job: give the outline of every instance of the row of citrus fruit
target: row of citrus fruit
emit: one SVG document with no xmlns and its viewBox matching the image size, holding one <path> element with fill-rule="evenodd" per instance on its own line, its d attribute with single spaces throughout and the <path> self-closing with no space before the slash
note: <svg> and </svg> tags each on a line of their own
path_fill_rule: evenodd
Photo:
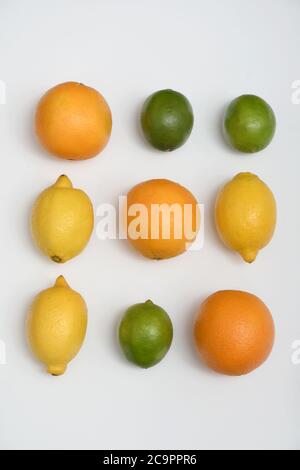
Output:
<svg viewBox="0 0 300 470">
<path fill-rule="evenodd" d="M 195 197 L 189 190 L 175 182 L 163 179 L 154 179 L 138 184 L 130 190 L 124 204 L 124 221 L 127 237 L 133 246 L 146 257 L 153 259 L 166 259 L 182 254 L 196 239 L 201 224 L 199 205 Z M 225 185 L 218 194 L 215 207 L 216 226 L 222 240 L 231 249 L 238 252 L 246 262 L 254 262 L 260 249 L 266 246 L 272 238 L 276 223 L 276 204 L 274 196 L 268 186 L 255 175 L 248 173 L 240 173 Z M 35 243 L 45 255 L 57 263 L 63 263 L 78 255 L 87 245 L 94 227 L 94 212 L 92 202 L 86 193 L 73 187 L 72 183 L 67 176 L 61 175 L 55 183 L 40 194 L 33 207 L 31 223 L 31 230 Z"/>
<path fill-rule="evenodd" d="M 110 108 L 104 98 L 97 90 L 75 82 L 66 82 L 50 89 L 40 100 L 36 113 L 36 133 L 43 146 L 51 153 L 61 158 L 75 160 L 83 160 L 93 157 L 103 150 L 110 137 L 112 126 L 112 116 Z M 192 106 L 186 97 L 180 93 L 172 90 L 161 90 L 148 97 L 143 106 L 141 114 L 141 125 L 144 136 L 153 147 L 163 151 L 171 151 L 183 145 L 191 134 L 194 122 L 194 118 Z M 231 102 L 225 114 L 224 121 L 224 134 L 228 142 L 236 149 L 242 152 L 251 153 L 260 151 L 268 145 L 274 136 L 276 125 L 275 115 L 271 107 L 260 97 L 253 95 L 242 95 Z"/>
<path fill-rule="evenodd" d="M 273 319 L 266 305 L 258 298 L 250 293 L 239 291 L 220 291 L 209 297 L 200 307 L 194 326 L 194 337 L 197 349 L 204 363 L 216 372 L 233 376 L 239 376 L 249 373 L 261 365 L 268 357 L 273 347 L 275 332 Z M 87 327 L 87 306 L 81 295 L 70 288 L 63 276 L 60 276 L 53 287 L 47 289 L 38 294 L 31 307 L 27 322 L 28 337 L 32 350 L 38 359 L 46 365 L 48 373 L 57 376 L 65 372 L 68 364 L 78 353 L 83 343 Z M 149 300 L 144 303 L 136 304 L 127 309 L 119 325 L 118 334 L 120 346 L 126 358 L 131 362 L 143 368 L 149 368 L 160 362 L 170 349 L 173 337 L 173 328 L 171 319 L 164 309 Z"/>
</svg>

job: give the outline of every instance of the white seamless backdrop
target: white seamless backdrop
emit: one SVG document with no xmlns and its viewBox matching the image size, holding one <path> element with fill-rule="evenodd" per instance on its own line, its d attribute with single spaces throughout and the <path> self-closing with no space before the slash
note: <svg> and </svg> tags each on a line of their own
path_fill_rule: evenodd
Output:
<svg viewBox="0 0 300 470">
<path fill-rule="evenodd" d="M 300 448 L 299 388 L 300 366 L 293 358 L 295 341 L 300 340 L 299 257 L 299 173 L 300 167 L 299 144 L 300 108 L 297 82 L 300 78 L 300 0 L 163 0 L 44 0 L 0 0 L 0 74 L 1 84 L 0 129 L 1 179 L 0 190 L 1 218 L 1 277 L 0 340 L 6 343 L 6 365 L 0 365 L 0 447 L 4 449 L 144 449 L 257 449 Z M 30 239 L 28 220 L 31 205 L 40 191 L 51 184 L 61 173 L 65 173 L 92 197 L 95 207 L 104 202 L 116 204 L 119 194 L 125 194 L 136 183 L 155 177 L 168 178 L 187 186 L 206 207 L 205 243 L 202 250 L 188 253 L 176 259 L 158 262 L 143 259 L 124 241 L 101 241 L 94 235 L 83 255 L 62 266 L 53 264 L 37 252 Z M 201 301 L 216 290 L 229 288 L 247 290 L 261 297 L 271 309 L 276 323 L 277 335 L 273 354 L 264 366 L 249 376 L 238 378 L 223 377 L 206 370 L 197 359 L 192 340 L 193 319 Z M 108 147 L 96 159 L 77 163 L 59 160 L 46 154 L 35 140 L 32 127 L 34 110 L 39 98 L 49 87 L 67 80 L 81 81 L 100 90 L 109 102 L 113 113 L 113 133 Z M 24 333 L 24 323 L 28 306 L 37 292 L 51 285 L 58 274 L 63 274 L 74 289 L 82 293 L 89 307 L 89 327 L 84 347 L 65 375 L 58 378 L 48 376 L 28 351 Z M 218 188 L 240 171 L 253 171 L 270 185 L 278 201 L 278 226 L 275 237 L 253 265 L 246 265 L 219 242 L 213 223 L 213 205 Z M 123 312 L 129 305 L 149 298 L 165 308 L 172 318 L 175 334 L 171 351 L 160 364 L 149 370 L 141 370 L 127 363 L 120 353 L 116 339 L 116 327 Z M 163 88 L 172 88 L 185 94 L 193 105 L 195 116 L 194 130 L 187 144 L 169 155 L 150 148 L 141 138 L 138 127 L 138 114 L 143 101 L 150 93 Z M 271 104 L 277 116 L 278 126 L 275 139 L 264 152 L 250 156 L 236 153 L 226 146 L 220 132 L 221 117 L 228 102 L 242 93 L 257 93 Z"/>
</svg>

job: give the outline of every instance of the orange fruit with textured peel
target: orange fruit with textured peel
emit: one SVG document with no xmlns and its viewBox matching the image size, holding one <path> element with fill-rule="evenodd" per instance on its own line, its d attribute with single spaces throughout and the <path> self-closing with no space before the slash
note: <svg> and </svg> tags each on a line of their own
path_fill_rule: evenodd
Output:
<svg viewBox="0 0 300 470">
<path fill-rule="evenodd" d="M 264 303 L 256 296 L 246 292 L 228 290 L 218 292 L 207 298 L 200 308 L 195 324 L 194 333 L 196 345 L 201 358 L 208 367 L 222 374 L 236 376 L 247 374 L 254 370 L 264 363 L 270 354 L 273 346 L 275 334 L 274 323 L 270 312 Z"/>
<path fill-rule="evenodd" d="M 110 109 L 103 96 L 96 90 L 80 83 L 72 82 L 66 82 L 49 89 L 41 99 L 36 110 L 35 123 L 36 134 L 42 146 L 52 154 L 64 159 L 77 160 L 84 160 L 95 156 L 101 152 L 107 144 L 110 137 L 112 126 L 112 117 Z"/>
<path fill-rule="evenodd" d="M 196 238 L 200 223 L 200 213 L 198 204 L 196 199 L 190 191 L 179 184 L 169 180 L 163 179 L 156 179 L 143 182 L 131 189 L 127 196 L 127 212 L 126 216 L 127 230 L 127 235 L 130 242 L 141 254 L 150 259 L 164 259 L 174 257 L 183 253 L 187 250 L 190 245 Z"/>
</svg>

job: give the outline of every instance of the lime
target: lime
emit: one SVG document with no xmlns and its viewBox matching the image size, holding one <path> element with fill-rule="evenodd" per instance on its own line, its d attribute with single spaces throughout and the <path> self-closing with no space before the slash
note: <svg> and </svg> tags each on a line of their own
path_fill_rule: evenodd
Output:
<svg viewBox="0 0 300 470">
<path fill-rule="evenodd" d="M 227 140 L 232 147 L 244 153 L 253 153 L 264 149 L 271 141 L 274 135 L 276 127 L 276 119 L 273 111 L 266 101 L 259 97 L 254 95 L 242 95 L 231 102 L 226 112 L 224 120 L 224 133 Z"/>
<path fill-rule="evenodd" d="M 161 361 L 168 351 L 171 345 L 173 336 L 173 329 L 171 320 L 165 310 L 148 300 L 144 303 L 135 304 L 126 311 L 121 321 L 119 329 L 119 339 L 121 347 L 127 359 L 139 366 L 145 368 L 151 367 Z"/>
<path fill-rule="evenodd" d="M 178 92 L 168 89 L 158 91 L 151 95 L 144 103 L 141 114 L 141 124 L 144 136 L 149 143 L 157 149 L 164 151 L 171 151 L 176 149 L 184 144 L 190 135 L 192 130 L 194 121 L 193 112 L 191 105 L 185 96 Z"/>
</svg>

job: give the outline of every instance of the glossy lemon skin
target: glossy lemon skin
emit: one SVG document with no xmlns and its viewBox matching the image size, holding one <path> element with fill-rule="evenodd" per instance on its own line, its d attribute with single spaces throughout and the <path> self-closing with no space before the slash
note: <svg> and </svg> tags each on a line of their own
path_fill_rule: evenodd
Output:
<svg viewBox="0 0 300 470">
<path fill-rule="evenodd" d="M 63 263 L 73 258 L 82 252 L 91 237 L 94 225 L 94 215 L 92 203 L 89 198 L 82 190 L 74 189 L 71 182 L 67 176 L 62 175 L 53 186 L 48 188 L 40 194 L 35 203 L 32 211 L 31 222 L 31 230 L 33 239 L 40 250 L 47 256 L 54 261 L 59 263 Z"/>
<path fill-rule="evenodd" d="M 277 212 L 276 207 L 276 202 L 273 194 L 266 184 L 255 175 L 250 173 L 240 173 L 222 188 L 218 195 L 216 203 L 215 212 L 216 225 L 221 239 L 229 248 L 239 253 L 246 262 L 251 263 L 256 259 L 258 252 L 270 242 L 273 236 L 276 225 Z"/>
<path fill-rule="evenodd" d="M 45 290 L 38 294 L 31 306 L 27 320 L 27 333 L 29 344 L 35 356 L 46 366 L 48 373 L 55 375 L 60 375 L 64 373 L 68 364 L 77 354 L 81 347 L 85 337 L 87 326 L 87 308 L 84 300 L 80 295 L 69 287 L 64 278 L 60 276 L 53 287 Z"/>
</svg>

